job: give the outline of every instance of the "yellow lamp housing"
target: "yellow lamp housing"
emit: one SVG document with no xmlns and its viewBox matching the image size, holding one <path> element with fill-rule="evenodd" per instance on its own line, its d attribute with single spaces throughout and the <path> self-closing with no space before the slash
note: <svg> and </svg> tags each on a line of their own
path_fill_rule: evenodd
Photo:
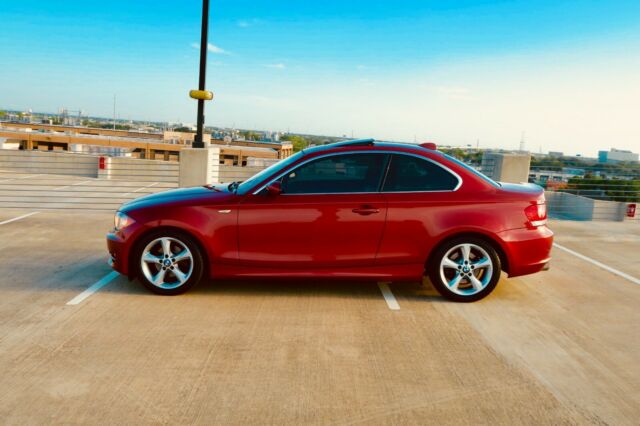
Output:
<svg viewBox="0 0 640 426">
<path fill-rule="evenodd" d="M 189 92 L 189 96 L 194 99 L 199 100 L 206 100 L 204 101 L 212 100 L 214 95 L 211 91 L 201 90 L 192 90 Z"/>
</svg>

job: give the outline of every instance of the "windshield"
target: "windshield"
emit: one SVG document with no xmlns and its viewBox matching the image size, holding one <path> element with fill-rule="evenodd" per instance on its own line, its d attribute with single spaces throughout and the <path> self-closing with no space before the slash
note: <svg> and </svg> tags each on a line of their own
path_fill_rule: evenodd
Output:
<svg viewBox="0 0 640 426">
<path fill-rule="evenodd" d="M 497 182 L 482 173 L 465 163 L 447 154 L 442 153 L 443 156 L 461 166 L 470 171 L 476 175 L 487 181 L 493 185 L 497 187 L 498 187 L 502 186 Z"/>
<path fill-rule="evenodd" d="M 236 193 L 243 195 L 245 194 L 258 183 L 270 176 L 278 173 L 283 170 L 288 166 L 296 161 L 304 155 L 303 152 L 305 151 L 301 151 L 287 158 L 276 163 L 265 169 L 243 182 L 239 184 Z"/>
</svg>

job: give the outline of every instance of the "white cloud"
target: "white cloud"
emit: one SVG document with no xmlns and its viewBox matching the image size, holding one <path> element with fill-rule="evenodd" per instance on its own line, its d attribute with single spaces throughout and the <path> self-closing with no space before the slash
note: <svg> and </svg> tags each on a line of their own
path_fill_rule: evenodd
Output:
<svg viewBox="0 0 640 426">
<path fill-rule="evenodd" d="M 285 69 L 286 67 L 286 65 L 282 63 L 275 63 L 273 64 L 267 64 L 264 66 L 268 68 L 279 69 Z"/>
<path fill-rule="evenodd" d="M 223 54 L 227 55 L 231 53 L 211 43 L 208 43 L 207 46 L 208 51 L 217 54 Z M 195 49 L 200 49 L 200 44 L 195 42 L 191 43 L 191 47 Z"/>
<path fill-rule="evenodd" d="M 211 43 L 208 43 L 208 50 L 213 53 L 220 54 L 230 54 L 227 51 Z"/>
<path fill-rule="evenodd" d="M 241 28 L 246 28 L 257 24 L 261 22 L 259 19 L 258 19 L 252 18 L 254 19 L 245 19 L 237 21 L 237 26 Z"/>
</svg>

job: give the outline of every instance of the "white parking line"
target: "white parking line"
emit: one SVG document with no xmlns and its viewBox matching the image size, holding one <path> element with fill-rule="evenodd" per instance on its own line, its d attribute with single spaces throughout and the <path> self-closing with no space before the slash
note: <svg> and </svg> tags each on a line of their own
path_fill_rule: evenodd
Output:
<svg viewBox="0 0 640 426">
<path fill-rule="evenodd" d="M 69 185 L 64 186 L 52 189 L 55 191 L 65 189 L 70 187 L 75 186 L 81 185 L 88 182 L 92 182 L 92 180 L 88 180 L 84 181 L 76 183 Z"/>
<path fill-rule="evenodd" d="M 89 297 L 103 287 L 109 283 L 114 279 L 119 276 L 119 273 L 115 271 L 112 271 L 78 295 L 68 302 L 67 301 L 67 305 L 77 305 Z"/>
<path fill-rule="evenodd" d="M 581 259 L 591 263 L 598 267 L 621 277 L 630 281 L 635 284 L 640 285 L 640 279 L 634 277 L 630 275 L 615 269 L 596 260 L 556 243 L 553 243 L 554 246 Z"/>
<path fill-rule="evenodd" d="M 123 196 L 127 196 L 140 191 L 144 189 L 152 187 L 159 184 L 159 182 L 157 182 L 150 184 L 151 185 L 144 186 L 133 191 L 123 194 Z"/>
<path fill-rule="evenodd" d="M 35 211 L 37 212 L 33 212 L 22 215 L 18 217 L 7 220 L 0 222 L 0 225 L 4 225 L 12 222 L 17 221 L 22 219 L 39 213 L 39 211 Z"/>
<path fill-rule="evenodd" d="M 389 288 L 388 283 L 384 282 L 378 282 L 378 286 L 390 310 L 400 310 L 400 307 L 395 297 Z"/>
</svg>

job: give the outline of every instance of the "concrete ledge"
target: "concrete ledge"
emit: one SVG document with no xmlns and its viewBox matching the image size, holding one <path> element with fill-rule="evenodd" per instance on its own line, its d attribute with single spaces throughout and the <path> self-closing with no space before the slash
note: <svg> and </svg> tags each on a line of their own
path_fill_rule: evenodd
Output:
<svg viewBox="0 0 640 426">
<path fill-rule="evenodd" d="M 265 169 L 265 167 L 255 166 L 246 166 L 242 167 L 238 166 L 221 166 L 219 172 L 219 182 L 221 183 L 225 182 L 242 181 L 246 180 Z"/>
<path fill-rule="evenodd" d="M 11 172 L 22 173 L 35 173 L 67 175 L 89 177 L 97 177 L 99 157 L 79 154 L 71 154 L 64 152 L 47 152 L 31 151 L 9 150 L 0 150 L 0 169 Z"/>
<path fill-rule="evenodd" d="M 119 179 L 141 181 L 178 183 L 179 177 L 179 163 L 171 161 L 149 160 L 121 157 L 105 157 L 105 168 L 98 171 L 98 177 L 109 179 Z"/>
</svg>

